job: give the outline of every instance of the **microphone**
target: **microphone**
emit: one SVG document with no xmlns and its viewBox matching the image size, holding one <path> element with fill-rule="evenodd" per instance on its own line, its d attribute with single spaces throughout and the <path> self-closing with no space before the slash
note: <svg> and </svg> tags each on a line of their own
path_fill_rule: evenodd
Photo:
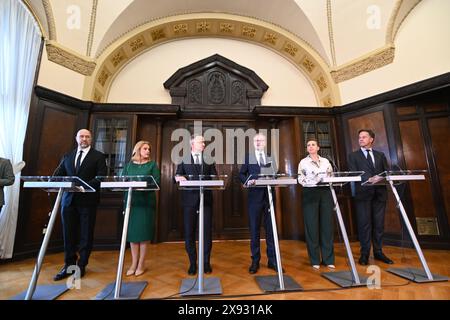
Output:
<svg viewBox="0 0 450 320">
<path fill-rule="evenodd" d="M 273 163 L 274 162 L 270 161 L 268 163 L 267 161 L 266 167 L 270 168 L 272 172 L 272 175 L 275 176 L 276 176 L 276 171 L 274 165 L 273 167 Z"/>
<path fill-rule="evenodd" d="M 51 177 L 54 177 L 55 175 L 59 175 L 59 172 L 64 162 L 65 158 L 64 156 L 63 156 L 58 165 L 55 169 L 51 175 Z"/>
<path fill-rule="evenodd" d="M 204 169 L 203 165 L 204 163 L 203 152 L 202 150 L 200 154 L 201 154 L 200 158 L 201 157 L 200 161 L 201 161 L 200 179 L 198 180 L 202 180 L 203 179 Z"/>
<path fill-rule="evenodd" d="M 65 159 L 65 156 L 63 156 L 60 161 L 58 165 L 53 172 L 48 180 L 48 182 L 52 182 L 52 178 L 57 174 L 59 175 L 59 172 L 61 169 Z M 52 208 L 54 204 L 52 202 L 50 190 L 51 189 L 47 190 L 47 193 L 50 206 Z M 44 235 L 47 229 L 47 225 L 45 224 L 44 223 L 43 229 L 43 233 Z M 51 215 L 51 211 L 50 209 L 49 216 Z M 56 202 L 56 199 L 55 200 Z"/>
<path fill-rule="evenodd" d="M 332 158 L 326 158 L 330 163 L 332 165 L 333 169 L 333 171 L 337 172 L 341 171 L 339 169 L 333 160 L 330 159 Z"/>
<path fill-rule="evenodd" d="M 403 170 L 399 165 L 395 164 L 394 164 L 391 166 L 397 169 L 395 170 L 399 169 L 397 170 L 401 172 L 400 174 L 404 174 L 403 175 L 407 174 L 407 170 Z"/>
</svg>

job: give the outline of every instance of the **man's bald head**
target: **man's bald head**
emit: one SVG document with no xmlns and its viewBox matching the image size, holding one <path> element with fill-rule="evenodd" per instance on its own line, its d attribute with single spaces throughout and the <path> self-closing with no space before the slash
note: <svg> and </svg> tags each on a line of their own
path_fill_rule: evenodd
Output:
<svg viewBox="0 0 450 320">
<path fill-rule="evenodd" d="M 84 148 L 88 148 L 91 144 L 92 140 L 92 136 L 90 131 L 86 129 L 82 129 L 77 132 L 76 139 L 78 146 L 84 149 Z"/>
</svg>

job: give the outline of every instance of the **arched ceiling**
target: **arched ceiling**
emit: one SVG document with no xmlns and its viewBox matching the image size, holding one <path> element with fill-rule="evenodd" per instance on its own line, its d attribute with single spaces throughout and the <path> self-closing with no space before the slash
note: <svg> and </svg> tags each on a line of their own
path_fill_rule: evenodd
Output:
<svg viewBox="0 0 450 320">
<path fill-rule="evenodd" d="M 294 1 L 288 0 L 277 1 L 243 0 L 233 0 L 229 1 L 217 0 L 174 0 L 152 1 L 150 6 L 148 0 L 136 0 L 131 2 L 112 24 L 105 34 L 97 49 L 97 56 L 111 43 L 116 40 L 117 36 L 125 33 L 134 28 L 147 22 L 166 17 L 191 13 L 224 13 L 253 18 L 274 24 L 283 28 L 291 32 L 311 45 L 322 57 L 326 57 L 325 51 L 313 27 L 308 18 L 301 9 Z"/>
<path fill-rule="evenodd" d="M 281 30 L 297 39 L 296 44 L 316 57 L 336 83 L 356 76 L 392 62 L 394 57 L 395 36 L 402 22 L 421 0 L 235 0 L 95 0 L 22 0 L 28 6 L 39 21 L 47 40 L 47 50 L 50 60 L 63 65 L 85 75 L 92 75 L 97 63 L 104 53 L 119 47 L 127 37 L 143 26 L 171 19 L 176 22 L 178 16 L 183 17 L 190 14 L 220 14 L 239 17 L 240 22 L 247 18 L 258 22 L 269 30 Z M 64 62 L 68 59 L 75 61 Z"/>
<path fill-rule="evenodd" d="M 148 22 L 166 17 L 190 13 L 227 13 L 252 18 L 273 24 L 288 31 L 304 41 L 323 58 L 324 62 L 332 67 L 344 64 L 387 44 L 388 34 L 396 31 L 405 17 L 420 0 L 263 0 L 147 0 L 22 0 L 30 5 L 44 28 L 48 39 L 57 40 L 59 44 L 80 54 L 93 58 L 98 57 L 109 45 L 128 32 Z M 78 28 L 69 27 L 70 21 L 79 13 L 80 22 Z M 92 42 L 88 53 L 88 42 Z"/>
</svg>

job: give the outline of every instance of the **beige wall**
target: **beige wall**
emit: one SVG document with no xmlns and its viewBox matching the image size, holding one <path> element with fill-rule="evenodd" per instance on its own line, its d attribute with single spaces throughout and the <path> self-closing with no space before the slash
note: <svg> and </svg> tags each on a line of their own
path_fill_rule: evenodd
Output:
<svg viewBox="0 0 450 320">
<path fill-rule="evenodd" d="M 342 105 L 381 93 L 422 80 L 445 73 L 450 71 L 450 25 L 448 17 L 450 10 L 450 0 L 427 0 L 419 3 L 402 24 L 395 40 L 396 49 L 394 62 L 388 65 L 339 84 L 341 95 Z"/>
<path fill-rule="evenodd" d="M 170 103 L 171 99 L 168 91 L 164 89 L 163 84 L 168 78 L 180 68 L 217 53 L 239 64 L 251 69 L 267 83 L 269 87 L 262 100 L 262 105 L 283 105 L 290 106 L 294 105 L 313 106 L 317 105 L 315 94 L 310 84 L 304 75 L 292 64 L 277 54 L 260 46 L 245 42 L 225 39 L 204 38 L 200 39 L 187 39 L 164 44 L 146 52 L 132 61 L 122 69 L 112 83 L 107 102 L 160 103 Z"/>
<path fill-rule="evenodd" d="M 85 76 L 52 62 L 47 59 L 47 53 L 45 47 L 43 49 L 41 62 L 39 72 L 38 81 L 38 85 L 79 99 L 82 99 L 84 83 Z"/>
</svg>

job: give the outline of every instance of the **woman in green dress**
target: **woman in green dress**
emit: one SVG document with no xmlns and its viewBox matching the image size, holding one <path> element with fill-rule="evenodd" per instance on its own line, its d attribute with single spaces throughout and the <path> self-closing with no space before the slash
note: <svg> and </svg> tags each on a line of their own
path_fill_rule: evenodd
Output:
<svg viewBox="0 0 450 320">
<path fill-rule="evenodd" d="M 139 276 L 145 272 L 145 258 L 147 246 L 152 239 L 154 234 L 155 226 L 156 196 L 154 191 L 138 191 L 133 192 L 127 238 L 131 245 L 132 263 L 126 274 L 128 276 L 134 275 Z M 138 141 L 134 147 L 131 160 L 124 169 L 123 175 L 133 176 L 138 175 L 149 175 L 153 176 L 156 182 L 160 184 L 160 171 L 157 166 L 156 162 L 151 160 L 150 156 L 151 150 L 151 144 L 147 141 Z"/>
</svg>

